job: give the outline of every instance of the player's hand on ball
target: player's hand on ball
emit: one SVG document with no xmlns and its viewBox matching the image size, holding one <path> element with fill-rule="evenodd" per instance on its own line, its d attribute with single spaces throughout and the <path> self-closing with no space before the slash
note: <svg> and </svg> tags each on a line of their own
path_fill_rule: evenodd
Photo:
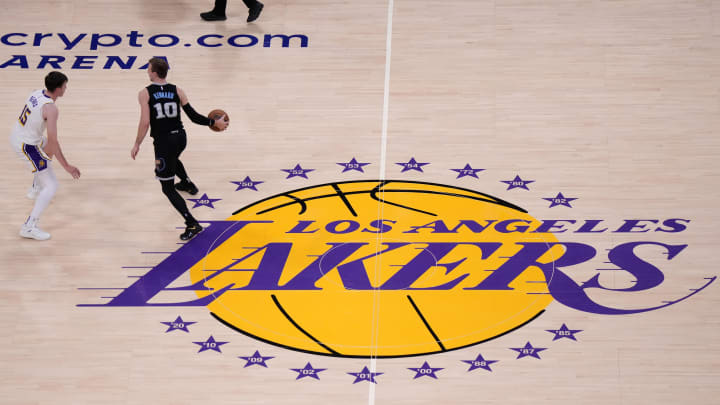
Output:
<svg viewBox="0 0 720 405">
<path fill-rule="evenodd" d="M 208 115 L 209 119 L 213 120 L 213 125 L 209 127 L 212 131 L 219 132 L 225 130 L 229 124 L 229 116 L 224 110 L 220 109 L 213 109 Z"/>
<path fill-rule="evenodd" d="M 223 131 L 227 128 L 229 124 L 226 120 L 226 116 L 224 115 L 217 119 L 215 120 L 213 126 L 219 130 L 219 131 Z"/>
</svg>

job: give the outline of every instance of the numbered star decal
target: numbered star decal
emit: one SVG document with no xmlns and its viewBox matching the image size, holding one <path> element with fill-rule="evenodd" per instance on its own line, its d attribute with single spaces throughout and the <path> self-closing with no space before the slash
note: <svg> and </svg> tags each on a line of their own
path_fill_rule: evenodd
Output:
<svg viewBox="0 0 720 405">
<path fill-rule="evenodd" d="M 565 206 L 571 208 L 570 202 L 579 199 L 577 198 L 570 198 L 566 197 L 561 193 L 557 193 L 559 194 L 555 197 L 547 198 L 543 198 L 543 199 L 551 202 L 550 208 L 557 206 Z"/>
<path fill-rule="evenodd" d="M 368 368 L 364 367 L 359 373 L 346 373 L 355 377 L 353 384 L 363 381 L 368 381 L 372 383 L 377 384 L 375 377 L 385 373 L 370 372 Z"/>
<path fill-rule="evenodd" d="M 206 206 L 213 209 L 215 208 L 213 204 L 213 203 L 222 200 L 220 199 L 212 199 L 207 196 L 208 195 L 204 193 L 199 199 L 188 199 L 188 201 L 192 201 L 196 204 L 191 208 L 196 208 L 202 206 Z"/>
<path fill-rule="evenodd" d="M 296 379 L 297 380 L 307 377 L 313 378 L 319 380 L 318 373 L 328 369 L 319 369 L 313 368 L 309 362 L 308 362 L 304 368 L 300 369 L 291 369 L 291 370 L 299 373 Z"/>
<path fill-rule="evenodd" d="M 166 330 L 165 334 L 166 333 L 176 330 L 181 330 L 185 332 L 189 332 L 190 331 L 186 328 L 189 326 L 196 323 L 197 322 L 186 322 L 179 316 L 178 316 L 175 321 L 169 322 L 160 322 L 170 327 Z"/>
<path fill-rule="evenodd" d="M 479 355 L 473 360 L 463 360 L 461 361 L 470 365 L 470 368 L 466 371 L 472 371 L 476 369 L 483 369 L 492 372 L 492 370 L 490 367 L 491 364 L 498 362 L 497 360 L 485 360 L 481 354 L 477 354 Z"/>
<path fill-rule="evenodd" d="M 344 167 L 344 168 L 341 173 L 344 173 L 348 171 L 353 171 L 351 170 L 358 171 L 364 173 L 363 167 L 370 164 L 371 163 L 360 163 L 353 157 L 350 162 L 346 163 L 336 163 L 339 165 Z"/>
<path fill-rule="evenodd" d="M 575 334 L 583 331 L 581 330 L 571 330 L 563 323 L 560 329 L 554 330 L 545 330 L 555 334 L 553 341 L 564 338 L 570 339 L 574 341 L 578 341 L 577 340 L 574 335 Z"/>
<path fill-rule="evenodd" d="M 221 346 L 230 342 L 216 342 L 212 335 L 206 341 L 202 342 L 192 342 L 202 347 L 199 349 L 198 353 L 208 350 L 212 350 L 221 353 L 220 346 Z"/>
<path fill-rule="evenodd" d="M 238 186 L 236 190 L 234 191 L 238 191 L 244 189 L 248 189 L 252 190 L 257 191 L 256 185 L 264 183 L 263 181 L 252 181 L 248 175 L 244 180 L 240 181 L 234 181 L 230 182 Z"/>
<path fill-rule="evenodd" d="M 484 171 L 486 169 L 473 169 L 469 163 L 467 164 L 466 164 L 464 168 L 460 169 L 449 169 L 458 173 L 457 179 L 467 176 L 471 177 L 478 178 L 477 173 L 481 171 Z"/>
<path fill-rule="evenodd" d="M 415 374 L 414 379 L 421 378 L 419 377 L 427 376 L 432 378 L 437 379 L 435 372 L 444 369 L 442 368 L 433 368 L 429 366 L 428 362 L 424 362 L 420 368 L 407 368 L 417 373 Z"/>
<path fill-rule="evenodd" d="M 287 172 L 288 174 L 289 175 L 285 178 L 288 179 L 294 177 L 301 177 L 307 179 L 308 179 L 307 174 L 308 173 L 315 170 L 316 169 L 304 169 L 299 165 L 301 164 L 297 164 L 294 168 L 290 169 L 282 169 L 282 171 Z"/>
<path fill-rule="evenodd" d="M 525 357 L 533 357 L 539 359 L 541 359 L 538 354 L 541 350 L 542 351 L 546 350 L 546 348 L 539 348 L 533 347 L 528 341 L 523 348 L 512 348 L 510 349 L 519 353 L 518 357 L 515 359 L 519 359 Z"/>
<path fill-rule="evenodd" d="M 516 175 L 514 179 L 513 180 L 505 181 L 500 181 L 509 185 L 507 189 L 505 190 L 511 190 L 515 188 L 519 188 L 527 190 L 529 190 L 530 189 L 526 186 L 529 184 L 535 182 L 534 180 L 525 180 L 521 179 L 519 175 Z"/>
<path fill-rule="evenodd" d="M 266 368 L 268 367 L 266 361 L 275 358 L 272 356 L 261 356 L 258 350 L 251 356 L 247 357 L 241 357 L 243 356 L 237 357 L 246 361 L 247 362 L 244 367 L 245 368 L 253 365 L 257 365 L 262 366 Z"/>
<path fill-rule="evenodd" d="M 425 163 L 419 163 L 413 158 L 415 157 L 411 157 L 411 159 L 406 163 L 395 163 L 398 165 L 403 166 L 401 173 L 403 173 L 407 171 L 414 170 L 419 172 L 423 172 L 423 171 L 422 167 L 430 164 L 429 162 Z"/>
</svg>

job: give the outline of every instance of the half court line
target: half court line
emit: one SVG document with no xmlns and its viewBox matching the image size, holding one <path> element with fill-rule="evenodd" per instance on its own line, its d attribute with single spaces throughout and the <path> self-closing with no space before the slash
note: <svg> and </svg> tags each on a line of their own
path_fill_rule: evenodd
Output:
<svg viewBox="0 0 720 405">
<path fill-rule="evenodd" d="M 386 55 L 384 85 L 382 127 L 379 177 L 380 181 L 385 181 L 386 177 L 387 136 L 389 104 L 389 93 L 392 49 L 392 34 L 393 20 L 394 0 L 388 0 L 388 6 L 386 36 Z M 379 291 L 376 289 L 373 294 L 373 315 L 372 319 L 374 323 L 372 331 L 370 366 L 370 372 L 373 373 L 377 371 L 377 358 L 376 360 L 379 332 Z M 380 189 L 381 196 L 378 206 L 378 219 L 382 221 L 384 218 L 384 204 L 380 201 L 384 201 L 384 192 Z M 370 383 L 369 388 L 368 405 L 374 405 L 376 392 L 374 384 Z M 379 285 L 379 279 L 381 264 L 381 256 L 377 256 L 375 272 L 375 285 Z M 376 254 L 379 252 L 382 236 L 382 234 L 378 232 L 376 242 Z"/>
</svg>

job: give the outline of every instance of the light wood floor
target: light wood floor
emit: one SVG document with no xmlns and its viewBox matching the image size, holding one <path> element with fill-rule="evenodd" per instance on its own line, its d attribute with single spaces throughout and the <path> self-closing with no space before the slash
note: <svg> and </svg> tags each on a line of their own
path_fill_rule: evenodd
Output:
<svg viewBox="0 0 720 405">
<path fill-rule="evenodd" d="M 386 150 L 382 148 L 388 2 L 268 1 L 258 22 L 248 25 L 242 2 L 230 2 L 227 22 L 203 23 L 197 14 L 210 8 L 210 1 L 40 1 L 20 3 L 1 0 L 0 34 L 27 33 L 7 39 L 23 46 L 0 45 L 0 65 L 21 54 L 27 57 L 28 69 L 12 66 L 0 69 L 0 120 L 8 134 L 31 90 L 39 88 L 49 68 L 36 69 L 43 55 L 64 56 L 62 69 L 70 78 L 67 94 L 58 101 L 60 138 L 66 157 L 83 172 L 76 182 L 54 162 L 61 188 L 40 222 L 53 238 L 45 243 L 21 239 L 17 234 L 33 203 L 24 197 L 32 177 L 7 145 L 0 149 L 0 226 L 0 404 L 187 404 L 199 402 L 269 404 L 485 404 L 718 404 L 720 391 L 720 297 L 716 283 L 687 300 L 664 309 L 628 316 L 592 315 L 552 302 L 543 316 L 508 335 L 474 347 L 428 356 L 377 360 L 378 384 L 357 383 L 347 374 L 371 365 L 367 359 L 334 358 L 294 352 L 249 338 L 218 323 L 205 308 L 85 308 L 77 304 L 100 304 L 116 293 L 83 288 L 127 286 L 148 269 L 122 269 L 157 265 L 158 255 L 140 253 L 175 251 L 181 219 L 168 203 L 154 178 L 151 141 L 144 142 L 137 161 L 129 159 L 138 119 L 137 92 L 147 84 L 147 75 L 137 67 L 153 55 L 166 56 L 171 62 L 170 81 L 182 87 L 198 112 L 223 107 L 232 117 L 229 131 L 215 134 L 184 119 L 190 142 L 182 160 L 203 194 L 222 201 L 192 210 L 202 220 L 223 220 L 245 205 L 289 190 L 343 180 L 379 179 L 383 157 L 386 178 L 431 182 L 478 190 L 521 206 L 537 219 L 602 219 L 615 228 L 625 219 L 690 219 L 687 231 L 669 234 L 557 234 L 560 240 L 592 244 L 600 253 L 622 242 L 649 241 L 690 245 L 677 258 L 662 265 L 665 283 L 650 291 L 606 298 L 630 308 L 683 296 L 717 274 L 720 188 L 720 0 L 567 0 L 449 1 L 396 0 L 393 7 Z M 221 47 L 199 47 L 193 40 L 205 34 L 256 36 L 260 44 L 240 49 L 211 36 Z M 262 45 L 265 34 L 304 34 L 310 39 L 307 48 Z M 90 50 L 91 33 L 121 35 L 122 45 Z M 577 341 L 553 339 L 547 331 L 563 324 L 582 330 Z M 198 352 L 195 342 L 212 336 L 227 343 L 222 353 Z M 179 46 L 154 49 L 146 41 L 156 33 L 179 36 Z M 539 359 L 517 357 L 510 349 L 527 343 L 546 348 Z M 132 69 L 102 68 L 112 55 L 139 57 Z M 178 317 L 195 322 L 189 333 L 167 330 L 161 323 Z M 498 361 L 491 371 L 466 369 L 478 353 Z M 401 173 L 398 164 L 411 158 L 430 163 L 423 172 Z M 265 369 L 236 358 L 256 352 L 274 357 Z M 337 163 L 352 159 L 372 163 L 362 172 L 343 173 Z M 324 370 L 319 379 L 294 380 L 307 362 Z M 286 179 L 283 171 L 298 164 L 315 170 L 305 178 Z M 424 361 L 440 369 L 437 379 L 412 377 Z M 599 257 L 572 276 L 587 281 L 603 263 Z M 74 49 L 67 49 L 57 34 L 88 34 Z M 486 171 L 459 180 L 451 170 L 468 164 Z M 573 198 L 572 207 L 550 207 L 546 199 L 560 193 Z M 77 56 L 97 56 L 92 69 L 70 69 Z M 534 181 L 527 190 L 506 188 L 515 175 Z M 247 176 L 262 182 L 256 191 L 233 188 Z M 127 35 L 134 30 L 144 34 L 141 47 L 130 47 Z M 33 47 L 34 33 L 55 33 Z"/>
</svg>

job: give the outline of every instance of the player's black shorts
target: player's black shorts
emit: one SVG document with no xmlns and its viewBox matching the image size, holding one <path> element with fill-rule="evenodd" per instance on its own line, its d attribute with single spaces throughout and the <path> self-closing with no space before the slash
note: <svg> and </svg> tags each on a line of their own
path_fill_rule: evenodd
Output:
<svg viewBox="0 0 720 405">
<path fill-rule="evenodd" d="M 155 153 L 155 175 L 160 180 L 173 180 L 176 174 L 176 170 L 178 159 L 185 148 L 187 143 L 186 132 L 182 129 L 177 129 L 168 134 L 162 134 L 155 137 L 153 142 Z"/>
</svg>

